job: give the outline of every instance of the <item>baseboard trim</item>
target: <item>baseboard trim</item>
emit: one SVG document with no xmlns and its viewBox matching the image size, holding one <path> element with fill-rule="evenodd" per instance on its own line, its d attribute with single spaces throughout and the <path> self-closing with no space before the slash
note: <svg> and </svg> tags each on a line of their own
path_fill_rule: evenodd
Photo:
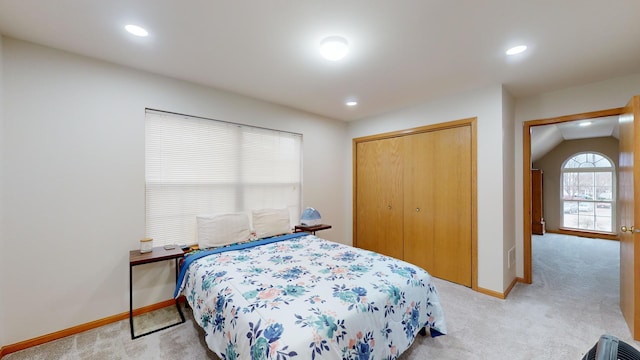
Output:
<svg viewBox="0 0 640 360">
<path fill-rule="evenodd" d="M 506 300 L 506 298 L 510 292 L 514 287 L 518 281 L 518 279 L 517 277 L 513 279 L 511 283 L 505 291 L 504 293 L 504 297 Z"/>
<path fill-rule="evenodd" d="M 492 290 L 491 290 L 484 288 L 478 287 L 477 291 L 480 293 L 494 297 L 501 299 L 505 299 L 504 293 L 499 292 Z"/>
<path fill-rule="evenodd" d="M 477 289 L 478 292 L 487 295 L 501 299 L 506 299 L 508 295 L 518 281 L 518 278 L 514 278 L 511 283 L 504 292 L 499 292 L 479 287 Z"/>
<path fill-rule="evenodd" d="M 565 229 L 559 229 L 557 230 L 548 230 L 545 232 L 560 234 L 576 236 L 582 237 L 593 238 L 619 241 L 619 236 L 616 234 L 603 233 L 597 232 L 585 231 L 581 231 Z"/>
<path fill-rule="evenodd" d="M 0 359 L 5 355 L 56 340 L 109 324 L 129 318 L 129 311 L 114 315 L 62 330 L 27 340 L 16 343 L 3 346 L 0 349 Z M 175 301 L 172 299 L 139 308 L 133 310 L 133 315 L 135 316 L 166 307 L 175 305 Z M 186 300 L 182 295 L 178 300 L 178 301 L 182 303 Z"/>
</svg>

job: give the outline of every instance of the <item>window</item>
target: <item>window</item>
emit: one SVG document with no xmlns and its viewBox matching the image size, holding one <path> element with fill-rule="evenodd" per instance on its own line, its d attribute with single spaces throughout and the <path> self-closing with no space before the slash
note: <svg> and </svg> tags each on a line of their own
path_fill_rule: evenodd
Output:
<svg viewBox="0 0 640 360">
<path fill-rule="evenodd" d="M 591 152 L 586 152 L 574 155 L 565 161 L 561 170 L 561 191 L 562 223 L 564 228 L 611 233 L 613 229 L 615 210 L 615 170 L 613 162 L 602 154 Z"/>
<path fill-rule="evenodd" d="M 192 244 L 197 242 L 196 231 L 196 216 L 202 214 L 242 212 L 265 208 L 288 208 L 292 219 L 299 215 L 301 210 L 301 153 L 302 135 L 208 119 L 148 110 L 145 117 L 145 134 L 146 236 L 154 238 L 154 246 L 169 244 Z"/>
</svg>

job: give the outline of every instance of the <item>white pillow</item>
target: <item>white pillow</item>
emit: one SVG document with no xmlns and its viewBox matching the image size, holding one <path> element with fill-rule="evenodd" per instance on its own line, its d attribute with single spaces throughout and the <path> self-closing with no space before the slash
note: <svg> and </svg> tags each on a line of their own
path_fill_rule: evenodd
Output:
<svg viewBox="0 0 640 360">
<path fill-rule="evenodd" d="M 288 209 L 262 209 L 252 211 L 253 228 L 258 239 L 288 233 L 290 232 L 291 228 Z"/>
<path fill-rule="evenodd" d="M 251 234 L 248 215 L 245 213 L 225 213 L 227 214 L 204 215 L 196 216 L 198 235 L 198 244 L 200 249 L 214 247 L 218 247 L 230 244 L 246 241 L 250 239 Z"/>
</svg>

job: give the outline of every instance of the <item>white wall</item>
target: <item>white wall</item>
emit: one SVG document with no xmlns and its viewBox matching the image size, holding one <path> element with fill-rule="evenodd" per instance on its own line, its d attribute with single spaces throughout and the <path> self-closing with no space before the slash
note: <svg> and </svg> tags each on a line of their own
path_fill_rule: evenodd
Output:
<svg viewBox="0 0 640 360">
<path fill-rule="evenodd" d="M 8 273 L 5 267 L 6 262 L 5 258 L 7 253 L 4 243 L 4 202 L 3 193 L 0 191 L 0 275 L 0 302 L 0 348 L 6 343 L 5 336 L 6 331 L 5 326 L 5 314 L 6 308 L 4 305 L 4 300 L 7 293 L 4 280 L 7 276 L 3 275 Z M 3 87 L 3 39 L 0 35 L 0 189 L 2 189 L 4 176 L 3 168 L 4 141 L 4 124 Z"/>
<path fill-rule="evenodd" d="M 517 273 L 519 277 L 524 276 L 523 261 L 523 176 L 522 171 L 523 165 L 522 158 L 523 154 L 522 129 L 523 121 L 535 120 L 620 107 L 624 106 L 632 96 L 640 94 L 640 73 L 632 76 L 611 79 L 604 81 L 566 89 L 550 92 L 536 96 L 516 100 L 515 150 L 516 210 L 515 214 L 517 255 L 518 260 Z"/>
<path fill-rule="evenodd" d="M 515 110 L 515 100 L 507 91 L 503 89 L 503 99 L 502 103 L 503 111 L 502 119 L 503 155 L 502 161 L 503 171 L 503 231 L 503 288 L 506 289 L 513 282 L 516 277 L 516 262 L 509 263 L 509 251 L 516 248 L 515 239 L 515 182 L 513 174 L 515 161 L 514 152 L 515 141 L 514 136 Z"/>
<path fill-rule="evenodd" d="M 333 229 L 318 233 L 327 239 L 350 243 L 350 226 L 344 205 L 346 168 L 342 144 L 347 143 L 345 123 L 228 93 L 127 68 L 5 37 L 3 50 L 4 124 L 2 136 L 5 152 L 2 161 L 2 203 L 5 208 L 5 225 L 2 229 L 2 298 L 1 344 L 10 344 L 128 311 L 128 251 L 139 247 L 138 241 L 144 234 L 144 115 L 146 107 L 301 133 L 304 147 L 303 206 L 316 206 Z M 135 308 L 171 298 L 173 287 L 173 268 L 166 263 L 135 267 Z"/>
<path fill-rule="evenodd" d="M 348 129 L 348 139 L 387 132 L 406 129 L 465 118 L 477 117 L 477 144 L 478 240 L 478 287 L 502 293 L 503 289 L 503 260 L 506 256 L 503 252 L 504 231 L 503 206 L 503 151 L 513 151 L 503 147 L 503 89 L 498 85 L 433 101 L 350 123 Z M 353 175 L 351 170 L 348 177 L 349 200 L 353 198 L 352 187 Z M 348 216 L 350 220 L 348 224 L 352 226 L 352 205 L 350 201 Z M 348 148 L 349 161 L 352 162 L 351 141 Z"/>
</svg>

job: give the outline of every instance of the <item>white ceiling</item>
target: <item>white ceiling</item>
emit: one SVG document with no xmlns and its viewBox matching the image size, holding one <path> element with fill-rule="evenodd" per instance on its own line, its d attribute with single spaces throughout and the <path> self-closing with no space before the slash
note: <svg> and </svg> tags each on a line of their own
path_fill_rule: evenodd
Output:
<svg viewBox="0 0 640 360">
<path fill-rule="evenodd" d="M 348 121 L 378 114 L 450 94 L 502 83 L 513 96 L 520 97 L 640 72 L 640 0 L 538 0 L 526 1 L 504 0 L 290 0 L 0 0 L 0 33 L 5 35 L 144 70 L 219 88 L 329 117 Z M 330 62 L 321 58 L 317 49 L 321 39 L 329 35 L 341 35 L 348 39 L 351 48 L 348 56 L 340 62 Z M 147 38 L 135 38 L 124 32 L 123 26 L 130 23 L 141 25 L 151 33 Z M 503 55 L 506 49 L 519 43 L 530 46 L 526 53 L 510 58 Z M 343 104 L 347 98 L 358 98 L 359 105 L 351 109 Z"/>
</svg>

